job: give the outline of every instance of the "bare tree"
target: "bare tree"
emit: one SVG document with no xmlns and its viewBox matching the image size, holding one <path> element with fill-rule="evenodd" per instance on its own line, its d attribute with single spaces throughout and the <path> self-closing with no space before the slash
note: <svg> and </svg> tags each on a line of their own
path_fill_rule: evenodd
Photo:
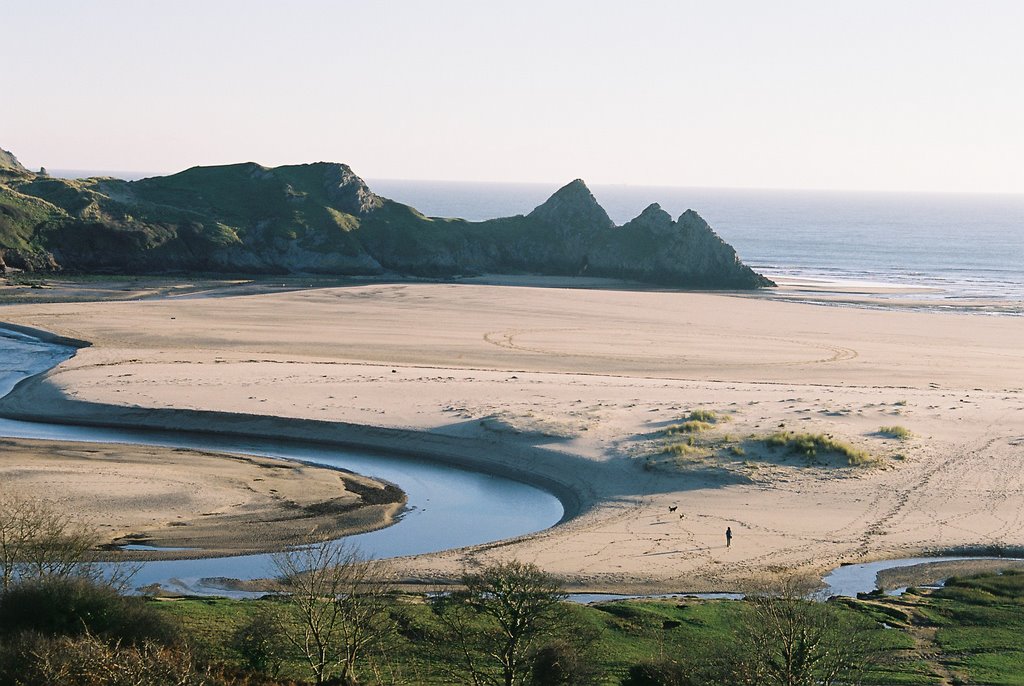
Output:
<svg viewBox="0 0 1024 686">
<path fill-rule="evenodd" d="M 436 598 L 432 607 L 447 633 L 443 638 L 456 659 L 453 664 L 475 686 L 498 684 L 509 686 L 524 683 L 531 671 L 535 651 L 547 640 L 557 635 L 565 619 L 565 609 L 562 603 L 566 596 L 560 582 L 532 564 L 510 561 L 492 565 L 476 573 L 468 573 L 463 576 L 465 590 Z"/>
<path fill-rule="evenodd" d="M 99 572 L 88 560 L 90 552 L 98 542 L 98 536 L 88 528 L 75 522 L 69 514 L 61 512 L 48 502 L 0 490 L 0 583 L 5 591 L 17 580 L 56 578 L 84 575 L 94 576 Z"/>
<path fill-rule="evenodd" d="M 752 605 L 752 612 L 739 641 L 742 658 L 737 667 L 746 674 L 744 682 L 776 686 L 829 686 L 833 684 L 857 684 L 878 655 L 869 636 L 875 625 L 869 621 L 859 622 L 826 603 L 809 600 L 814 584 L 798 577 L 791 577 L 780 581 L 748 597 Z"/>
<path fill-rule="evenodd" d="M 274 555 L 274 564 L 287 594 L 284 614 L 281 619 L 285 638 L 300 652 L 308 664 L 317 685 L 335 677 L 342 683 L 358 683 L 358 667 L 366 653 L 383 642 L 395 629 L 388 610 L 389 574 L 383 563 L 364 559 L 356 550 L 346 544 L 328 541 L 316 543 Z"/>
</svg>

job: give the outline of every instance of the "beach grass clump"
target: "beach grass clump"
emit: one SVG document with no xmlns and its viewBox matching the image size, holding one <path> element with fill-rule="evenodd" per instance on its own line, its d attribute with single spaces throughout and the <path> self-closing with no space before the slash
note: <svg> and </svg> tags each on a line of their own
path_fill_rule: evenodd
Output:
<svg viewBox="0 0 1024 686">
<path fill-rule="evenodd" d="M 731 421 L 731 416 L 708 409 L 699 408 L 692 411 L 687 418 L 688 421 L 702 422 L 712 424 L 716 424 L 722 422 Z"/>
<path fill-rule="evenodd" d="M 707 458 L 711 457 L 712 453 L 701 441 L 697 441 L 693 436 L 689 436 L 684 440 L 676 441 L 660 446 L 657 450 L 646 455 L 643 467 L 646 471 L 655 471 L 665 469 L 672 470 L 690 467 L 703 463 Z"/>
<path fill-rule="evenodd" d="M 825 434 L 799 433 L 791 431 L 777 431 L 763 438 L 762 443 L 771 448 L 784 448 L 792 453 L 804 456 L 809 459 L 814 459 L 820 454 L 834 454 L 845 458 L 849 465 L 854 466 L 868 464 L 873 461 L 869 453 Z"/>
<path fill-rule="evenodd" d="M 682 433 L 691 434 L 699 433 L 713 429 L 714 425 L 708 422 L 699 420 L 687 420 L 682 423 L 669 426 L 665 430 L 665 434 L 670 436 Z"/>
<path fill-rule="evenodd" d="M 683 433 L 688 434 L 695 434 L 713 430 L 717 424 L 732 420 L 729 415 L 706 409 L 699 408 L 690 412 L 680 423 L 674 424 L 666 428 L 663 433 L 668 436 L 672 436 Z"/>
<path fill-rule="evenodd" d="M 898 425 L 893 425 L 891 426 L 883 426 L 879 428 L 878 433 L 879 434 L 886 437 L 901 440 L 909 440 L 913 435 L 911 431 L 905 427 Z"/>
<path fill-rule="evenodd" d="M 680 457 L 701 457 L 706 456 L 708 452 L 706 448 L 692 441 L 685 441 L 670 444 L 664 447 L 662 454 Z"/>
</svg>

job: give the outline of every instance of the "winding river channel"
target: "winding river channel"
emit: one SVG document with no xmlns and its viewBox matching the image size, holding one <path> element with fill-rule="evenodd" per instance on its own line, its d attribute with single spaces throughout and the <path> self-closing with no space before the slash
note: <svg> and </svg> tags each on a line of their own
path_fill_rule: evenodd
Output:
<svg viewBox="0 0 1024 686">
<path fill-rule="evenodd" d="M 347 537 L 365 556 L 377 558 L 422 554 L 515 537 L 549 528 L 561 520 L 564 511 L 561 502 L 553 495 L 535 487 L 509 479 L 453 467 L 421 459 L 365 453 L 281 441 L 251 440 L 202 434 L 188 434 L 70 426 L 0 419 L 0 436 L 26 438 L 168 446 L 283 458 L 348 470 L 396 484 L 408 495 L 407 507 L 396 524 L 380 530 Z M 265 578 L 273 573 L 269 554 L 143 563 L 132 583 L 140 587 L 156 583 L 171 591 L 199 593 L 223 590 L 209 587 L 203 580 L 220 577 L 238 579 Z M 45 371 L 74 355 L 74 348 L 46 343 L 19 333 L 0 329 L 0 396 L 6 395 L 22 379 Z"/>
<path fill-rule="evenodd" d="M 521 482 L 421 459 L 363 453 L 284 441 L 252 440 L 211 435 L 82 427 L 0 419 L 0 437 L 6 437 L 166 446 L 282 458 L 347 470 L 396 484 L 408 495 L 408 506 L 395 524 L 384 529 L 347 537 L 366 557 L 381 558 L 422 554 L 507 539 L 543 530 L 559 523 L 565 511 L 555 495 Z M 196 594 L 247 595 L 218 586 L 217 579 L 256 579 L 273 575 L 270 554 L 146 562 L 132 580 L 138 588 L 157 584 L 170 591 Z M 10 392 L 19 381 L 54 367 L 74 355 L 75 348 L 44 342 L 28 335 L 0 328 L 0 398 Z M 875 589 L 876 574 L 883 569 L 952 559 L 948 558 L 916 558 L 843 566 L 824 577 L 825 595 L 853 595 Z M 578 595 L 572 599 L 583 602 L 635 596 Z M 738 597 L 732 594 L 697 594 L 709 597 Z"/>
</svg>

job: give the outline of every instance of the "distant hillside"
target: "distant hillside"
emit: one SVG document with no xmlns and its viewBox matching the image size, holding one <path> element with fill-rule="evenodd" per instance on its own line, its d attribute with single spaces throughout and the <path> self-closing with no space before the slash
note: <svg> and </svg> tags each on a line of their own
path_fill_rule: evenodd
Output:
<svg viewBox="0 0 1024 686">
<path fill-rule="evenodd" d="M 413 208 L 375 195 L 347 165 L 326 162 L 269 168 L 253 163 L 193 168 L 174 175 L 130 181 L 108 178 L 69 180 L 35 175 L 14 162 L 0 164 L 0 269 L 142 274 L 190 271 L 265 274 L 308 273 L 343 275 L 397 274 L 440 278 L 487 273 L 523 273 L 602 276 L 684 288 L 754 288 L 775 285 L 749 269 L 694 211 L 687 211 L 675 221 L 655 204 L 624 226 L 616 227 L 581 180 L 572 181 L 529 214 L 480 222 L 426 217 Z"/>
</svg>

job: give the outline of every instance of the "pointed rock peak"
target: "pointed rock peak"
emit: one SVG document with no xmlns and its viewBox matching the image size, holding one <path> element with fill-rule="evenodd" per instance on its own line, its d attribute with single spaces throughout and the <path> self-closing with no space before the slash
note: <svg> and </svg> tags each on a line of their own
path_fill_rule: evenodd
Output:
<svg viewBox="0 0 1024 686">
<path fill-rule="evenodd" d="M 582 179 L 576 179 L 559 189 L 540 207 L 542 207 L 555 201 L 576 203 L 598 205 L 597 201 Z"/>
<path fill-rule="evenodd" d="M 532 211 L 529 216 L 532 218 L 562 225 L 569 224 L 579 228 L 595 230 L 615 226 L 613 222 L 581 179 L 576 179 L 558 190 L 544 203 Z"/>
<path fill-rule="evenodd" d="M 632 229 L 645 229 L 659 231 L 666 231 L 671 229 L 673 223 L 671 216 L 657 203 L 652 203 L 639 215 L 627 223 L 623 228 Z"/>
<path fill-rule="evenodd" d="M 366 183 L 345 164 L 335 163 L 319 163 L 325 166 L 324 181 L 324 187 L 327 194 L 335 208 L 347 213 L 355 215 L 367 214 L 383 205 L 383 199 L 372 192 Z"/>
<path fill-rule="evenodd" d="M 695 211 L 691 209 L 687 209 L 677 220 L 680 225 L 703 229 L 713 232 L 709 224 Z"/>
<path fill-rule="evenodd" d="M 672 222 L 671 215 L 662 208 L 659 203 L 653 203 L 643 210 L 643 212 L 636 218 L 639 219 L 655 220 L 660 223 L 665 220 Z"/>
<path fill-rule="evenodd" d="M 28 171 L 17 159 L 14 154 L 1 148 L 0 149 L 0 168 L 4 168 L 13 169 L 19 171 Z"/>
</svg>

